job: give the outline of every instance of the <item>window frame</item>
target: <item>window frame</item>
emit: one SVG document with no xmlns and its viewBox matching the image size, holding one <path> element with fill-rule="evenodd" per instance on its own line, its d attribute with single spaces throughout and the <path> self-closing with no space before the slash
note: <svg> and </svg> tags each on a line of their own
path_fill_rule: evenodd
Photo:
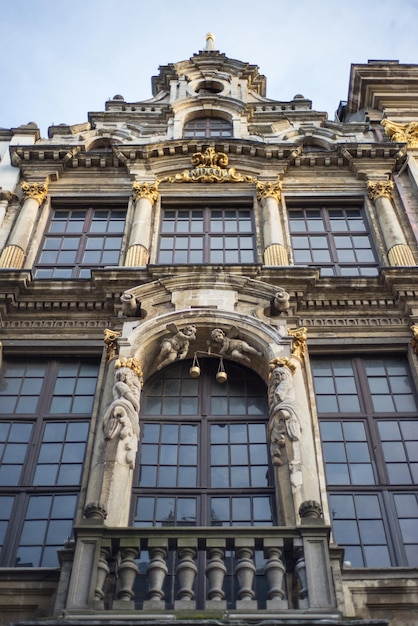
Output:
<svg viewBox="0 0 418 626">
<path fill-rule="evenodd" d="M 257 213 L 255 207 L 254 195 L 242 195 L 233 197 L 201 195 L 192 197 L 173 196 L 162 198 L 159 213 L 155 219 L 154 241 L 155 257 L 155 265 L 161 266 L 170 265 L 236 265 L 254 265 L 259 263 Z M 191 261 L 187 260 L 175 261 L 176 250 L 174 246 L 169 246 L 165 249 L 173 253 L 171 260 L 161 261 L 161 243 L 164 239 L 168 241 L 171 238 L 183 237 L 188 239 L 187 247 L 179 249 L 185 251 L 189 260 L 192 250 L 190 243 L 193 237 L 201 237 L 203 241 L 203 247 L 197 247 L 196 251 L 201 253 L 202 260 Z M 204 226 L 202 230 L 193 230 L 193 218 L 187 222 L 192 226 L 186 231 L 180 231 L 164 232 L 164 222 L 165 211 L 181 212 L 203 211 L 202 221 Z M 229 232 L 224 229 L 210 230 L 210 211 L 223 211 L 223 216 L 220 221 L 224 225 L 226 221 L 225 212 L 229 211 L 236 212 L 236 217 L 233 221 L 239 226 L 239 210 L 247 212 L 250 229 L 246 231 L 240 231 L 239 228 Z M 246 253 L 251 254 L 252 260 L 238 260 L 231 261 L 225 260 L 225 253 L 230 250 L 224 245 L 226 236 L 237 238 L 237 247 L 230 249 L 237 254 L 239 259 Z M 251 246 L 240 248 L 240 236 L 251 240 Z M 222 253 L 223 259 L 210 260 L 210 253 Z M 211 244 L 216 238 L 224 243 L 216 248 L 210 248 Z"/>
<path fill-rule="evenodd" d="M 418 489 L 412 473 L 413 460 L 404 455 L 410 472 L 410 481 L 406 483 L 391 481 L 388 472 L 389 459 L 384 456 L 384 440 L 379 432 L 379 424 L 396 422 L 399 424 L 412 422 L 418 428 L 418 398 L 414 377 L 405 354 L 401 352 L 390 353 L 386 352 L 371 353 L 365 352 L 338 354 L 321 353 L 310 355 L 313 384 L 316 401 L 321 443 L 331 520 L 336 540 L 344 547 L 344 542 L 339 537 L 338 524 L 346 519 L 352 526 L 371 519 L 379 519 L 387 541 L 376 545 L 386 545 L 390 563 L 379 565 L 368 564 L 364 559 L 363 564 L 353 563 L 352 567 L 416 567 L 416 563 L 408 564 L 408 545 L 418 546 L 418 532 L 414 541 L 408 541 L 403 537 L 401 525 L 409 517 L 397 512 L 397 497 L 410 495 L 415 500 L 418 519 Z M 411 392 L 407 394 L 415 399 L 415 410 L 403 411 L 398 410 L 380 411 L 373 406 L 373 399 L 370 381 L 374 377 L 366 373 L 367 362 L 380 360 L 387 365 L 391 361 L 401 363 L 405 369 Z M 359 405 L 357 411 L 355 404 L 348 397 L 346 406 L 354 406 L 354 409 L 341 411 L 339 405 L 335 410 L 321 411 L 321 401 L 318 396 L 317 379 L 322 378 L 315 374 L 315 368 L 320 362 L 341 363 L 345 360 L 352 364 Z M 323 424 L 340 424 L 342 430 L 345 424 L 360 423 L 364 424 L 365 436 L 373 481 L 357 482 L 352 481 L 350 454 L 346 445 L 348 440 L 341 429 L 342 438 L 324 434 Z M 380 518 L 364 517 L 349 517 L 339 516 L 333 508 L 335 500 L 343 497 L 348 504 L 348 498 L 352 498 L 353 506 L 359 506 L 355 503 L 364 497 L 371 508 L 371 498 L 375 498 L 380 507 Z M 329 478 L 333 465 L 325 444 L 339 466 L 347 465 L 346 479 L 331 483 Z M 363 541 L 359 534 L 359 543 L 346 542 L 347 561 L 351 550 L 358 547 L 362 559 L 366 558 L 366 548 L 373 545 Z M 352 442 L 353 450 L 362 440 L 356 434 Z M 344 446 L 344 451 L 333 447 L 332 441 Z M 339 385 L 340 389 L 348 389 L 342 379 Z M 405 437 L 402 441 L 404 445 L 409 441 L 415 441 Z M 384 379 L 392 382 L 392 378 L 387 375 Z M 362 476 L 361 469 L 356 476 Z M 351 451 L 352 459 L 356 453 Z M 350 533 L 348 525 L 345 532 Z M 347 461 L 343 463 L 345 453 Z M 330 393 L 329 397 L 337 397 Z"/>
<path fill-rule="evenodd" d="M 5 567 L 23 567 L 25 562 L 18 564 L 20 548 L 25 555 L 25 547 L 33 552 L 32 556 L 39 552 L 40 558 L 52 558 L 54 562 L 33 562 L 30 567 L 57 567 L 56 550 L 62 547 L 67 537 L 71 536 L 73 523 L 78 511 L 80 494 L 88 451 L 89 436 L 99 374 L 100 360 L 92 355 L 87 358 L 55 356 L 42 356 L 31 358 L 12 355 L 5 360 L 0 371 L 2 383 L 8 382 L 10 393 L 5 389 L 0 399 L 19 397 L 26 384 L 28 392 L 37 388 L 36 396 L 27 395 L 28 399 L 36 397 L 36 405 L 27 405 L 34 410 L 21 411 L 17 400 L 12 410 L 4 409 L 0 414 L 1 440 L 4 445 L 2 451 L 7 455 L 7 447 L 11 442 L 6 437 L 11 431 L 11 424 L 31 424 L 31 431 L 25 442 L 26 450 L 20 464 L 21 469 L 17 481 L 0 481 L 0 499 L 12 498 L 9 518 L 2 518 L 4 534 L 0 556 L 0 566 Z M 44 543 L 23 543 L 23 534 L 34 523 L 40 533 L 44 527 Z M 44 500 L 40 510 L 43 515 L 48 500 L 52 517 L 33 517 L 39 498 Z M 74 504 L 70 517 L 67 509 L 64 517 L 61 505 L 54 512 L 54 502 L 63 497 L 68 510 L 69 497 Z M 52 543 L 51 533 L 57 533 L 62 520 L 67 531 L 58 544 Z M 67 397 L 72 399 L 70 409 L 56 411 L 54 404 L 61 405 Z M 42 376 L 33 376 L 29 374 L 42 365 Z M 24 373 L 20 380 L 13 372 L 13 368 Z M 21 381 L 18 393 L 14 393 L 15 381 Z M 60 475 L 60 470 L 66 465 L 70 473 Z M 73 404 L 81 398 L 85 399 L 84 406 Z M 74 462 L 77 466 L 78 476 L 73 471 Z M 40 387 L 32 382 L 41 379 Z M 75 367 L 76 377 L 70 373 Z"/>
<path fill-rule="evenodd" d="M 292 197 L 287 199 L 287 216 L 289 243 L 292 254 L 294 267 L 311 267 L 320 268 L 322 277 L 346 277 L 350 278 L 357 277 L 361 278 L 378 277 L 381 266 L 375 232 L 363 198 L 321 198 L 313 199 Z M 351 210 L 358 211 L 364 226 L 363 230 L 356 231 L 351 229 L 341 230 L 333 229 L 330 220 L 330 214 L 332 210 L 340 210 L 344 212 Z M 293 231 L 291 223 L 293 211 L 303 211 L 305 224 L 308 219 L 306 212 L 316 210 L 320 212 L 321 220 L 325 225 L 325 229 L 315 231 L 303 230 Z M 326 261 L 295 261 L 296 255 L 293 238 L 303 236 L 308 238 L 308 245 L 306 249 L 312 255 L 312 251 L 325 250 L 329 253 L 330 259 Z M 355 257 L 360 250 L 368 250 L 375 259 L 372 261 L 339 261 L 338 252 L 345 249 L 354 250 Z M 336 238 L 345 236 L 354 237 L 367 237 L 370 245 L 364 248 L 358 247 L 349 247 L 345 248 L 336 246 Z M 313 238 L 323 236 L 327 242 L 327 247 L 313 248 L 312 243 Z M 363 268 L 364 273 L 353 273 L 348 270 L 357 268 Z M 371 273 L 365 272 L 370 267 Z"/>
<path fill-rule="evenodd" d="M 49 280 L 53 279 L 62 280 L 87 279 L 91 278 L 91 270 L 107 267 L 116 267 L 120 265 L 124 245 L 127 220 L 127 207 L 119 199 L 112 202 L 104 200 L 99 203 L 84 203 L 76 201 L 61 200 L 53 201 L 50 210 L 41 238 L 41 242 L 33 264 L 34 275 L 37 280 Z M 42 256 L 50 251 L 46 247 L 48 239 L 57 241 L 59 247 L 51 247 L 50 252 L 60 254 L 66 252 L 65 243 L 72 239 L 76 240 L 77 246 L 67 248 L 70 252 L 75 251 L 75 258 L 67 262 L 60 262 L 59 258 L 50 262 L 42 262 Z M 97 262 L 85 262 L 83 258 L 86 252 L 99 253 L 103 256 L 108 251 L 115 251 L 118 250 L 118 260 L 114 263 L 109 261 Z M 76 219 L 55 219 L 58 214 L 66 212 L 70 214 L 85 213 L 81 230 L 71 232 L 71 221 L 76 222 Z M 94 214 L 96 212 L 104 211 L 109 214 L 106 220 L 106 229 L 102 232 L 93 230 L 94 220 Z M 123 219 L 123 227 L 114 232 L 108 229 L 112 222 L 120 223 Z M 106 245 L 112 242 L 112 240 L 120 240 L 119 246 L 106 251 Z M 102 244 L 99 248 L 94 246 L 89 250 L 89 242 L 101 240 Z M 111 212 L 114 212 L 115 219 L 111 219 Z M 59 224 L 63 224 L 63 230 L 59 229 Z M 95 223 L 100 224 L 100 217 Z M 58 270 L 55 277 L 54 270 Z"/>
<path fill-rule="evenodd" d="M 212 139 L 220 139 L 231 138 L 234 136 L 233 131 L 233 123 L 231 119 L 226 119 L 219 116 L 201 116 L 190 118 L 183 124 L 183 138 L 191 140 L 195 139 L 199 140 Z"/>
</svg>

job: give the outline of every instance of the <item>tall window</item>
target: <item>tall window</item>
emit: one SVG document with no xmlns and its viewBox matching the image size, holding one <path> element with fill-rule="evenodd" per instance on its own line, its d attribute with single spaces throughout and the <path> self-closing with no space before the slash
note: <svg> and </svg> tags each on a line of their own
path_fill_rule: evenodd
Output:
<svg viewBox="0 0 418 626">
<path fill-rule="evenodd" d="M 274 492 L 266 430 L 268 419 L 267 395 L 264 383 L 251 370 L 227 362 L 228 382 L 222 385 L 216 382 L 217 360 L 206 359 L 201 361 L 202 373 L 200 379 L 190 379 L 189 374 L 190 362 L 172 365 L 153 377 L 144 387 L 141 404 L 141 441 L 139 453 L 139 471 L 134 492 L 133 515 L 135 526 L 270 526 L 275 523 Z M 165 582 L 165 600 L 172 607 L 176 591 L 176 554 L 170 551 L 167 559 L 168 573 Z M 236 564 L 232 552 L 227 552 L 225 556 L 227 571 L 224 588 L 228 602 L 232 604 L 235 593 L 233 572 Z M 266 598 L 263 553 L 255 551 L 257 599 Z M 195 588 L 198 607 L 204 597 L 204 553 L 198 553 L 199 571 L 203 576 L 197 578 Z M 146 583 L 139 576 L 136 601 L 140 607 Z M 139 569 L 144 579 L 149 556 L 142 551 Z"/>
<path fill-rule="evenodd" d="M 0 561 L 1 566 L 30 566 L 57 567 L 57 551 L 71 534 L 78 496 L 98 369 L 95 362 L 72 360 L 57 361 L 33 359 L 29 362 L 9 361 L 3 365 L 0 381 L 0 544 L 1 548 Z"/>
<path fill-rule="evenodd" d="M 79 278 L 89 278 L 91 268 L 118 265 L 125 221 L 125 211 L 120 209 L 109 209 L 101 207 L 54 209 L 43 242 L 41 251 L 35 267 L 35 278 L 56 278 L 60 279 Z"/>
<path fill-rule="evenodd" d="M 167 208 L 163 210 L 162 217 L 158 258 L 158 263 L 163 264 L 201 263 L 232 264 L 252 263 L 256 261 L 252 212 L 250 208 L 223 208 L 216 206 L 211 206 L 191 208 Z"/>
<path fill-rule="evenodd" d="M 206 138 L 229 137 L 233 136 L 232 122 L 223 118 L 211 117 L 205 117 L 201 118 L 196 118 L 187 122 L 184 126 L 183 134 L 184 138 Z"/>
<path fill-rule="evenodd" d="M 418 407 L 406 360 L 401 357 L 382 357 L 357 358 L 316 358 L 313 362 L 314 377 L 333 528 L 336 541 L 345 548 L 345 558 L 355 567 L 418 566 Z"/>
<path fill-rule="evenodd" d="M 314 208 L 296 208 L 289 210 L 289 224 L 295 265 L 309 265 L 320 266 L 322 276 L 376 276 L 378 272 L 378 263 L 362 210 L 358 208 L 345 208 L 318 207 Z"/>
</svg>

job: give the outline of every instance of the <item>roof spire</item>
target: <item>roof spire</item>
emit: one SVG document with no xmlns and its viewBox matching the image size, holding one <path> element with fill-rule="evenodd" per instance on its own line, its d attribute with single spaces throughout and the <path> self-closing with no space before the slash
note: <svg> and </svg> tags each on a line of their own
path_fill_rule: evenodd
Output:
<svg viewBox="0 0 418 626">
<path fill-rule="evenodd" d="M 213 51 L 215 50 L 214 41 L 215 39 L 213 34 L 211 33 L 207 33 L 206 36 L 206 44 L 204 50 L 207 51 Z"/>
</svg>

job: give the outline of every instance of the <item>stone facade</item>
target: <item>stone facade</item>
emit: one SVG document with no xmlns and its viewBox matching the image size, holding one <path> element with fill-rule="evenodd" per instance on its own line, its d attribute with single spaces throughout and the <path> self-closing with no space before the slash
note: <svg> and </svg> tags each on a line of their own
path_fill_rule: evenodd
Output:
<svg viewBox="0 0 418 626">
<path fill-rule="evenodd" d="M 0 575 L 0 623 L 114 623 L 155 620 L 279 621 L 284 624 L 344 623 L 413 626 L 418 616 L 418 519 L 417 468 L 418 294 L 418 178 L 416 125 L 418 118 L 412 87 L 418 84 L 418 66 L 384 61 L 352 66 L 348 98 L 332 122 L 300 94 L 289 102 L 270 100 L 257 67 L 220 54 L 208 34 L 205 49 L 187 60 L 161 67 L 149 101 L 128 103 L 118 94 L 83 124 L 51 126 L 46 140 L 33 125 L 0 131 L 0 332 L 3 365 L 0 398 L 4 474 L 0 474 L 0 519 L 3 545 Z M 147 435 L 148 424 L 200 427 L 191 389 L 204 389 L 214 366 L 217 384 L 198 399 L 212 408 L 207 427 L 265 426 L 265 440 L 229 439 L 224 466 L 215 457 L 202 469 L 213 439 L 187 448 L 186 461 L 169 461 Z M 169 500 L 198 507 L 187 524 L 174 507 L 163 520 L 157 509 Z M 222 523 L 214 515 L 224 496 L 232 506 Z M 265 448 L 268 480 L 259 478 L 265 465 L 254 455 Z M 165 468 L 178 473 L 177 483 L 162 482 Z M 232 460 L 244 447 L 250 451 L 247 462 Z M 245 501 L 251 511 L 246 518 L 234 512 Z M 151 499 L 155 504 L 155 517 L 143 517 Z M 256 507 L 268 504 L 271 517 L 263 517 Z M 215 482 L 219 464 L 225 485 Z M 145 456 L 147 450 L 155 454 L 155 467 Z M 197 468 L 198 482 L 191 483 L 192 466 Z M 203 490 L 203 474 L 214 471 Z M 174 396 L 183 408 L 172 410 Z M 145 481 L 145 467 L 155 478 Z"/>
</svg>

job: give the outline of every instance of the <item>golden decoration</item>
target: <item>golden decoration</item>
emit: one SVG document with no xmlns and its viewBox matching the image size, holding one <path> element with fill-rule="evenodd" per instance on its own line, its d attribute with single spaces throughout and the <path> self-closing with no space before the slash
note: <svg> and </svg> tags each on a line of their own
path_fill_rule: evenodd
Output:
<svg viewBox="0 0 418 626">
<path fill-rule="evenodd" d="M 411 330 L 413 335 L 413 339 L 411 340 L 410 345 L 413 349 L 414 353 L 418 355 L 418 324 L 415 324 L 409 328 Z"/>
<path fill-rule="evenodd" d="M 23 249 L 19 246 L 15 245 L 7 245 L 3 250 L 0 257 L 0 268 L 12 268 L 21 269 L 23 266 L 25 258 L 25 254 Z"/>
<path fill-rule="evenodd" d="M 154 183 L 142 182 L 135 181 L 132 183 L 133 197 L 134 203 L 141 198 L 145 198 L 149 200 L 153 204 L 157 201 L 159 192 L 158 190 L 159 182 L 157 179 Z"/>
<path fill-rule="evenodd" d="M 297 368 L 294 362 L 293 362 L 287 357 L 284 357 L 280 358 L 275 358 L 270 361 L 269 366 L 269 377 L 270 379 L 272 373 L 276 367 L 286 367 L 291 371 L 293 375 L 296 371 Z"/>
<path fill-rule="evenodd" d="M 377 198 L 381 197 L 385 197 L 391 200 L 392 198 L 392 192 L 394 188 L 394 183 L 390 180 L 382 180 L 378 181 L 367 181 L 367 190 L 369 199 L 374 202 Z"/>
<path fill-rule="evenodd" d="M 418 148 L 418 122 L 411 122 L 403 124 L 397 123 L 387 119 L 383 119 L 381 123 L 385 130 L 387 136 L 394 142 L 398 142 L 407 143 L 408 148 Z"/>
<path fill-rule="evenodd" d="M 209 147 L 203 152 L 197 152 L 192 155 L 191 162 L 195 167 L 191 170 L 185 170 L 172 176 L 163 178 L 158 182 L 168 182 L 172 183 L 177 182 L 181 183 L 186 182 L 249 182 L 253 183 L 257 181 L 254 177 L 238 173 L 235 168 L 226 168 L 228 164 L 228 156 L 224 153 L 215 151 L 213 147 Z"/>
<path fill-rule="evenodd" d="M 300 327 L 296 329 L 287 329 L 288 335 L 293 337 L 293 341 L 292 356 L 296 358 L 301 362 L 305 354 L 306 349 L 307 333 L 307 327 Z"/>
<path fill-rule="evenodd" d="M 30 198 L 35 199 L 40 206 L 46 198 L 48 191 L 48 183 L 42 183 L 32 182 L 34 183 L 23 182 L 21 186 L 22 190 L 24 194 L 24 199 L 26 200 Z"/>
<path fill-rule="evenodd" d="M 135 373 L 142 383 L 143 374 L 142 369 L 138 360 L 134 357 L 130 358 L 124 358 L 118 359 L 115 363 L 115 369 L 125 368 L 129 368 Z"/>
<path fill-rule="evenodd" d="M 279 203 L 281 199 L 282 182 L 278 181 L 273 183 L 272 181 L 262 182 L 258 181 L 256 184 L 256 188 L 257 198 L 260 203 L 267 198 L 270 197 L 274 199 Z"/>
<path fill-rule="evenodd" d="M 407 244 L 395 244 L 388 252 L 388 256 L 389 262 L 391 266 L 404 266 L 408 267 L 415 266 L 415 260 L 412 252 L 410 248 Z"/>
<path fill-rule="evenodd" d="M 104 331 L 104 341 L 106 348 L 106 360 L 109 361 L 117 355 L 118 353 L 117 339 L 121 336 L 121 332 L 116 331 L 106 328 Z"/>
</svg>

